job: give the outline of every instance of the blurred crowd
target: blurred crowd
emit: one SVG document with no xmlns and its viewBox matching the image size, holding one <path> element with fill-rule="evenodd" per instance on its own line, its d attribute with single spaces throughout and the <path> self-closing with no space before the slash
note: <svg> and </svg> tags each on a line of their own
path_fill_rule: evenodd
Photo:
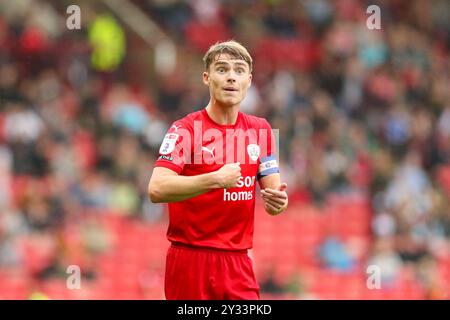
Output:
<svg viewBox="0 0 450 320">
<path fill-rule="evenodd" d="M 429 298 L 444 298 L 443 280 L 435 271 L 440 260 L 447 259 L 450 251 L 450 58 L 450 5 L 446 0 L 380 1 L 382 30 L 369 30 L 366 25 L 368 2 L 352 0 L 295 0 L 237 1 L 200 0 L 142 1 L 131 1 L 159 25 L 176 44 L 177 63 L 170 73 L 158 74 L 150 64 L 151 51 L 121 20 L 99 4 L 82 3 L 82 30 L 69 30 L 57 19 L 43 18 L 24 1 L 0 3 L 0 225 L 0 268 L 18 268 L 24 264 L 19 241 L 25 238 L 53 258 L 36 269 L 35 277 L 45 277 L 70 249 L 61 240 L 61 230 L 65 230 L 85 212 L 114 213 L 152 223 L 165 223 L 164 206 L 151 204 L 147 197 L 147 186 L 160 143 L 171 122 L 207 105 L 209 94 L 201 79 L 203 53 L 214 42 L 233 38 L 247 46 L 254 59 L 253 84 L 242 106 L 242 111 L 267 118 L 274 129 L 279 129 L 279 155 L 283 180 L 287 181 L 291 207 L 313 206 L 320 208 L 329 196 L 361 197 L 370 201 L 372 214 L 371 244 L 368 263 L 381 266 L 385 282 L 396 277 L 406 266 L 413 269 L 414 276 L 430 288 Z M 124 38 L 125 54 L 107 69 L 96 66 L 93 57 L 95 38 L 91 33 L 95 21 L 106 14 Z M 88 248 L 95 253 L 108 246 L 99 229 L 84 232 Z M 337 254 L 344 243 L 324 243 L 322 254 Z M 65 18 L 64 2 L 49 2 Z"/>
</svg>

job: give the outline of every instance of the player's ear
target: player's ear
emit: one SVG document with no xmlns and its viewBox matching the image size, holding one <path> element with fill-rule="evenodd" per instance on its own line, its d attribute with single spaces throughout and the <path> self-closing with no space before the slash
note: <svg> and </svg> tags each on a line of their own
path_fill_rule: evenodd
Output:
<svg viewBox="0 0 450 320">
<path fill-rule="evenodd" d="M 250 88 L 252 83 L 252 74 L 249 74 L 249 81 L 248 88 Z"/>
<path fill-rule="evenodd" d="M 205 73 L 204 71 L 202 75 L 203 83 L 208 86 L 209 86 L 209 74 L 206 70 Z"/>
</svg>

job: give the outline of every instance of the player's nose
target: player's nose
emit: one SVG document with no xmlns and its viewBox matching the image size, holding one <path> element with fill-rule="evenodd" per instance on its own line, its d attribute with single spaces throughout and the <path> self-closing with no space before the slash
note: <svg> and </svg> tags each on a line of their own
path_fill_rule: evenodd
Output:
<svg viewBox="0 0 450 320">
<path fill-rule="evenodd" d="M 227 80 L 228 83 L 234 83 L 236 82 L 236 78 L 234 74 L 232 73 L 234 72 L 230 72 L 228 75 Z"/>
</svg>

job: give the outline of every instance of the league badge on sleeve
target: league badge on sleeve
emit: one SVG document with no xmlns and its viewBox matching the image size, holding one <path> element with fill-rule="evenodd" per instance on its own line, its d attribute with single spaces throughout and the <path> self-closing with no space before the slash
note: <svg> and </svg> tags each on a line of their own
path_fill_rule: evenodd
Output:
<svg viewBox="0 0 450 320">
<path fill-rule="evenodd" d="M 165 155 L 170 154 L 174 149 L 176 144 L 177 138 L 178 140 L 179 135 L 174 133 L 170 133 L 166 134 L 164 139 L 159 150 L 159 153 L 163 155 Z"/>
<path fill-rule="evenodd" d="M 258 158 L 260 154 L 260 149 L 258 145 L 254 144 L 250 144 L 247 146 L 247 150 L 248 154 L 252 161 L 257 161 Z"/>
</svg>

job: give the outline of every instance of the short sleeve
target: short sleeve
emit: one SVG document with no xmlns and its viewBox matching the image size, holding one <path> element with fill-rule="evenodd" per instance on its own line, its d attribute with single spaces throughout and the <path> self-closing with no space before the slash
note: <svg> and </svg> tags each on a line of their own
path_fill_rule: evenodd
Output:
<svg viewBox="0 0 450 320">
<path fill-rule="evenodd" d="M 267 120 L 263 119 L 261 128 L 264 130 L 260 134 L 260 139 L 261 139 L 259 143 L 261 147 L 261 155 L 257 175 L 258 179 L 272 174 L 279 173 L 279 168 L 277 160 L 276 147 L 277 146 L 275 136 L 271 127 Z"/>
</svg>

